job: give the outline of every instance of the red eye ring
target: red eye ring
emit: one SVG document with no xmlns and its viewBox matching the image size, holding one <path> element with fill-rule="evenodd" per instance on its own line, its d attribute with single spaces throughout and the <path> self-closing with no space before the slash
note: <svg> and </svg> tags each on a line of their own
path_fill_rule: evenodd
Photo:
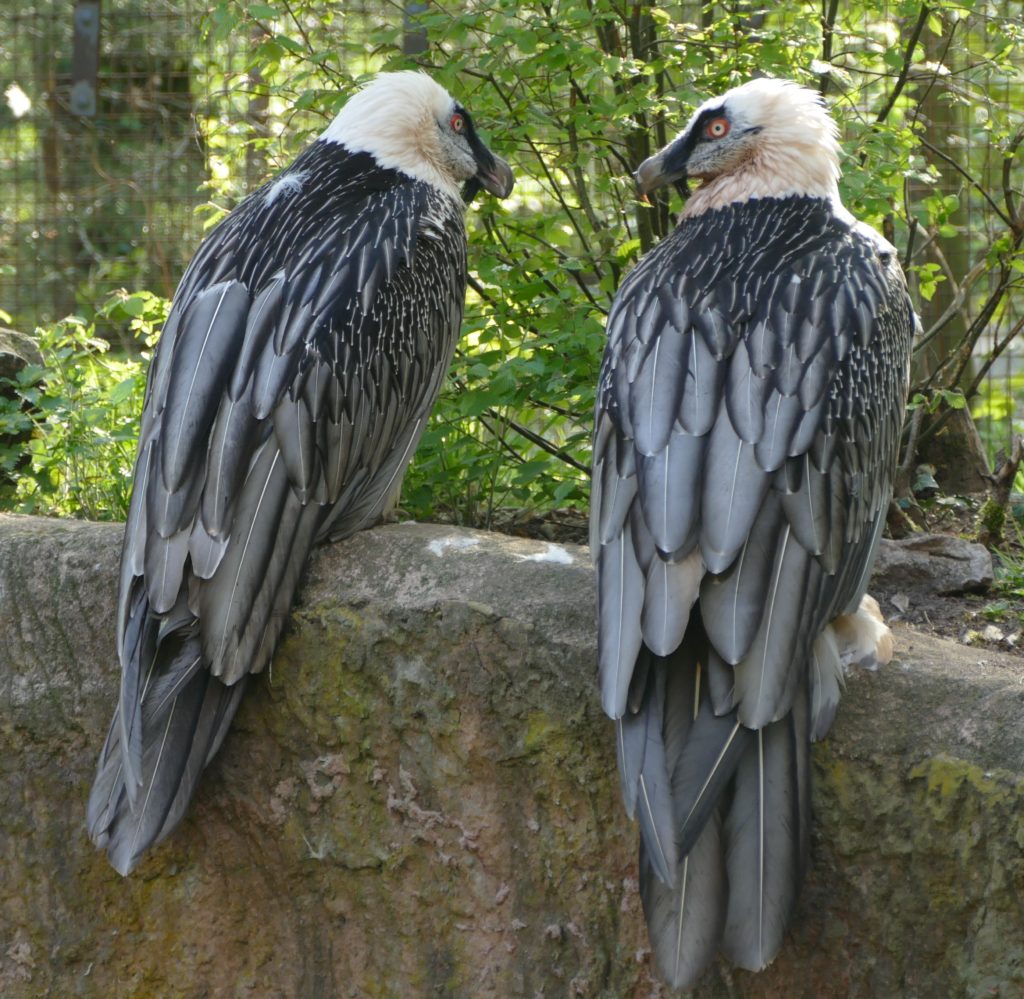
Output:
<svg viewBox="0 0 1024 999">
<path fill-rule="evenodd" d="M 719 139 L 725 137 L 728 133 L 730 129 L 730 125 L 729 120 L 723 117 L 719 117 L 714 119 L 707 124 L 704 131 L 707 138 L 712 139 Z"/>
<path fill-rule="evenodd" d="M 453 131 L 457 133 L 462 133 L 465 128 L 465 120 L 462 114 L 456 113 L 452 115 L 450 122 L 450 126 Z"/>
</svg>

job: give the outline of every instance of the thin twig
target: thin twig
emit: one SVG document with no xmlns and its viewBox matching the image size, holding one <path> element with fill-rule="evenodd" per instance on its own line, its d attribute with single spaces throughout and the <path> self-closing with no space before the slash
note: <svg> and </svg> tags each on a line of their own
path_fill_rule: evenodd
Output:
<svg viewBox="0 0 1024 999">
<path fill-rule="evenodd" d="M 908 80 L 914 53 L 931 9 L 926 4 L 922 4 L 917 21 L 913 29 L 906 48 L 901 69 L 889 98 L 876 117 L 876 125 L 883 124 L 894 107 Z"/>
<path fill-rule="evenodd" d="M 928 141 L 923 136 L 919 136 L 918 141 L 927 149 L 951 166 L 967 180 L 982 196 L 998 216 L 1009 228 L 1013 229 L 1013 222 L 1002 210 L 974 177 L 952 157 Z"/>
<path fill-rule="evenodd" d="M 919 352 L 937 336 L 945 326 L 949 324 L 960 309 L 970 290 L 980 277 L 987 271 L 988 265 L 987 260 L 983 259 L 976 263 L 960 283 L 953 299 L 939 318 L 917 342 L 914 347 L 915 353 Z"/>
<path fill-rule="evenodd" d="M 556 446 L 546 439 L 513 420 L 507 418 L 506 422 L 508 427 L 530 442 L 548 453 L 589 476 L 590 472 L 589 467 L 580 462 L 571 455 Z M 503 419 L 496 411 L 490 409 L 485 412 L 493 419 Z"/>
<path fill-rule="evenodd" d="M 908 427 L 907 443 L 903 459 L 896 473 L 897 495 L 907 495 L 910 491 L 910 474 L 916 460 L 918 440 L 925 412 L 925 406 L 919 406 L 912 411 Z"/>
<path fill-rule="evenodd" d="M 1024 316 L 1011 327 L 1008 334 L 997 343 L 988 354 L 979 371 L 964 394 L 969 398 L 974 395 L 996 361 L 1003 352 L 1024 328 Z"/>
</svg>

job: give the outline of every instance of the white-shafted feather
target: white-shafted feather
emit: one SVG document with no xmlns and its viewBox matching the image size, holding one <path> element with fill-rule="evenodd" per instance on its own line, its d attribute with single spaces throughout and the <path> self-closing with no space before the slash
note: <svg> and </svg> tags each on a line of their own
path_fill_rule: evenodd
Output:
<svg viewBox="0 0 1024 999">
<path fill-rule="evenodd" d="M 672 988 L 688 988 L 694 985 L 714 958 L 723 932 L 726 914 L 727 887 L 720 820 L 714 815 L 707 823 L 688 855 L 679 863 L 676 884 L 667 886 L 647 869 L 651 866 L 645 843 L 640 845 L 641 897 L 655 960 L 658 971 Z"/>
<path fill-rule="evenodd" d="M 800 879 L 800 806 L 796 752 L 791 722 L 787 719 L 759 730 L 737 768 L 732 801 L 725 826 L 729 898 L 722 950 L 733 963 L 748 970 L 759 971 L 771 962 L 782 943 L 796 900 Z"/>
<path fill-rule="evenodd" d="M 839 202 L 837 130 L 816 94 L 780 81 L 758 80 L 705 103 L 676 142 L 643 163 L 636 176 L 644 191 L 685 178 L 702 182 L 690 195 L 677 229 L 653 249 L 624 281 L 610 312 L 596 407 L 591 538 L 598 577 L 600 670 L 603 706 L 617 723 L 617 751 L 626 807 L 641 824 L 641 893 L 658 971 L 674 986 L 693 985 L 718 948 L 742 968 L 764 968 L 782 944 L 810 847 L 810 742 L 828 732 L 838 702 L 844 661 L 886 661 L 892 638 L 863 597 L 887 505 L 899 441 L 914 318 L 893 247 L 853 220 Z M 669 795 L 643 794 L 654 775 L 668 771 Z M 663 844 L 669 811 L 675 839 L 674 879 Z"/>
<path fill-rule="evenodd" d="M 689 611 L 697 599 L 704 570 L 700 552 L 696 549 L 683 559 L 676 561 L 659 557 L 652 558 L 646 574 L 642 621 L 643 642 L 656 655 L 669 655 L 679 646 L 689 619 Z"/>
<path fill-rule="evenodd" d="M 810 560 L 808 554 L 794 539 L 788 524 L 782 530 L 768 587 L 767 598 L 759 629 L 749 650 L 735 668 L 735 692 L 739 721 L 751 728 L 759 729 L 785 715 L 790 709 L 792 692 L 798 673 L 794 668 L 794 660 L 800 662 L 800 624 L 807 597 L 807 585 Z"/>
<path fill-rule="evenodd" d="M 120 576 L 117 643 L 123 673 L 119 701 L 100 761 L 88 811 L 89 833 L 120 873 L 131 871 L 147 848 L 169 834 L 184 814 L 201 774 L 223 741 L 249 676 L 266 668 L 280 637 L 311 548 L 319 539 L 345 537 L 375 522 L 400 484 L 456 348 L 467 280 L 464 212 L 458 185 L 490 164 L 464 113 L 463 139 L 439 139 L 455 104 L 448 94 L 422 74 L 383 75 L 352 99 L 329 129 L 274 181 L 250 197 L 215 228 L 194 257 L 178 289 L 150 373 Z M 502 163 L 484 183 L 502 189 L 511 181 Z"/>
<path fill-rule="evenodd" d="M 633 668 L 642 643 L 641 619 L 644 597 L 644 575 L 637 561 L 628 523 L 613 542 L 601 548 L 598 565 L 604 584 L 600 590 L 601 602 L 599 608 L 599 643 L 602 651 L 599 664 L 602 704 L 607 715 L 618 719 L 624 712 Z"/>
</svg>

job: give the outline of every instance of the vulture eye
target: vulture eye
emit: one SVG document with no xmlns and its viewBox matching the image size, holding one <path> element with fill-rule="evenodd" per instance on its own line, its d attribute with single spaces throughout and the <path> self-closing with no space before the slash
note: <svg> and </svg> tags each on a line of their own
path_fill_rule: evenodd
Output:
<svg viewBox="0 0 1024 999">
<path fill-rule="evenodd" d="M 705 128 L 705 136 L 709 139 L 720 139 L 727 135 L 730 129 L 730 125 L 729 120 L 723 117 L 718 117 L 709 122 Z"/>
<path fill-rule="evenodd" d="M 453 131 L 457 133 L 462 133 L 465 129 L 465 120 L 462 114 L 456 113 L 452 115 L 450 122 L 450 126 Z"/>
</svg>

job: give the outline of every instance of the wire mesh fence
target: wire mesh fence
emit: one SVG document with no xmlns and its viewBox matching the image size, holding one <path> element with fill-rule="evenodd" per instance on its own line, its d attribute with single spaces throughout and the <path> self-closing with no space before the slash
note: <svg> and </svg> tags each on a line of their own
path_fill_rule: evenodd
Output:
<svg viewBox="0 0 1024 999">
<path fill-rule="evenodd" d="M 210 5 L 194 0 L 81 0 L 73 5 L 57 0 L 37 0 L 0 9 L 0 216 L 0 308 L 25 330 L 94 304 L 111 290 L 145 288 L 169 297 L 202 234 L 205 220 L 197 211 L 210 197 L 206 184 L 218 171 L 218 149 L 209 140 L 241 142 L 265 131 L 267 100 L 258 80 L 244 71 L 244 53 L 259 40 L 244 36 L 210 40 L 201 29 Z M 264 178 L 269 164 L 258 150 L 249 150 L 232 192 L 238 196 Z M 90 54 L 94 62 L 92 80 L 81 80 L 83 58 L 87 73 Z"/>
<path fill-rule="evenodd" d="M 173 3 L 107 4 L 100 18 L 98 40 L 76 32 L 76 17 L 87 5 L 72 6 L 52 1 L 21 6 L 0 16 L 0 50 L 7 78 L 2 85 L 8 100 L 0 108 L 0 180 L 2 223 L 0 230 L 0 306 L 24 327 L 57 319 L 119 286 L 142 286 L 169 295 L 197 239 L 199 224 L 193 209 L 206 176 L 205 155 L 194 125 L 196 86 L 192 51 L 197 10 Z M 94 45 L 97 67 L 95 91 L 84 107 L 74 105 L 75 61 Z"/>
<path fill-rule="evenodd" d="M 53 0 L 32 0 L 0 11 L 0 287 L 0 306 L 22 330 L 92 306 L 115 288 L 147 289 L 169 296 L 203 232 L 203 207 L 222 167 L 222 146 L 269 133 L 267 93 L 258 74 L 246 69 L 245 53 L 263 43 L 259 31 L 216 39 L 200 30 L 210 6 L 201 0 L 84 0 L 72 5 Z M 926 58 L 901 85 L 915 96 L 925 138 L 920 150 L 921 169 L 934 168 L 929 182 L 908 178 L 905 210 L 910 219 L 927 199 L 948 198 L 948 224 L 939 231 L 913 234 L 905 240 L 906 263 L 929 265 L 942 279 L 922 302 L 926 329 L 948 319 L 924 352 L 925 363 L 936 367 L 956 349 L 972 313 L 992 292 L 999 273 L 979 262 L 971 247 L 991 244 L 1005 220 L 999 213 L 1006 160 L 974 98 L 979 85 L 1024 123 L 1024 64 L 1018 63 L 1016 77 L 993 67 L 1015 5 L 1007 0 L 965 8 L 962 25 L 943 24 L 920 37 Z M 847 87 L 847 112 L 873 115 L 899 83 L 896 59 L 891 73 L 870 76 L 842 51 L 888 44 L 897 56 L 903 51 L 915 18 L 890 16 L 884 8 L 847 13 L 825 3 L 834 17 L 828 56 L 848 77 L 833 79 L 832 92 Z M 1002 355 L 986 377 L 987 430 L 994 447 L 1010 439 L 1024 382 L 1021 339 L 1012 335 L 1024 316 L 1017 294 L 1008 294 L 989 318 L 975 351 Z M 363 2 L 347 5 L 332 24 L 341 53 L 358 47 L 350 36 L 389 24 L 415 48 L 425 40 L 413 22 L 422 5 Z M 242 167 L 233 162 L 229 200 L 242 195 L 276 166 L 272 147 L 247 146 Z M 708 16 L 709 5 L 684 4 L 672 9 L 695 25 Z M 750 4 L 746 24 L 752 33 L 773 13 Z M 90 9 L 98 31 L 90 36 Z"/>
</svg>

